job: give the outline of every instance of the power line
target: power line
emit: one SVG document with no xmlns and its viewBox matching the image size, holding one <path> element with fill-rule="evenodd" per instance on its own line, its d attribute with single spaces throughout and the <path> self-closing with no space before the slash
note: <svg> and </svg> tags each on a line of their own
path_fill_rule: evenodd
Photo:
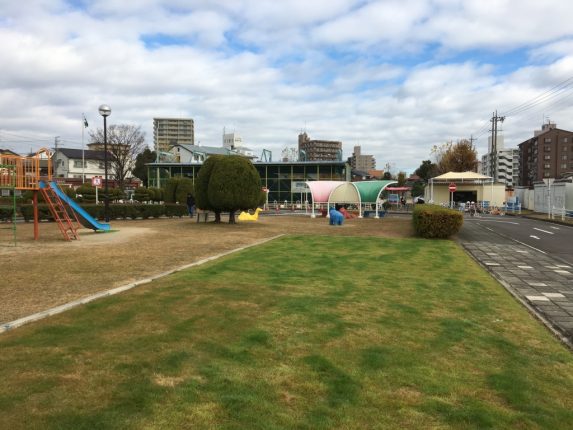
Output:
<svg viewBox="0 0 573 430">
<path fill-rule="evenodd" d="M 512 108 L 505 112 L 505 116 L 515 115 L 516 114 L 532 108 L 553 98 L 558 96 L 561 92 L 569 91 L 573 89 L 573 77 L 571 77 L 559 83 L 550 89 L 523 103 Z"/>
</svg>

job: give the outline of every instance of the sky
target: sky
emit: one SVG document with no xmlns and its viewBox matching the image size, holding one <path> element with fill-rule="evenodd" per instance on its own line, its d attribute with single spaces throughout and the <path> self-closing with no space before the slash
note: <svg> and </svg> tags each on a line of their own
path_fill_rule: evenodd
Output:
<svg viewBox="0 0 573 430">
<path fill-rule="evenodd" d="M 221 146 L 223 129 L 237 132 L 258 157 L 264 148 L 272 151 L 273 160 L 279 160 L 284 149 L 297 147 L 297 135 L 305 130 L 311 139 L 342 140 L 344 157 L 351 157 L 355 144 L 376 158 L 377 168 L 412 173 L 424 160 L 432 159 L 432 146 L 473 137 L 480 158 L 486 152 L 492 112 L 506 117 L 502 125 L 505 147 L 516 147 L 549 119 L 562 129 L 573 130 L 573 2 L 566 0 L 157 0 L 0 0 L 0 147 L 23 153 L 52 145 L 57 135 L 63 147 L 82 148 L 82 113 L 90 123 L 83 138 L 87 144 L 89 130 L 104 125 L 97 107 L 106 103 L 113 109 L 107 123 L 140 125 L 150 148 L 153 144 L 153 117 L 194 118 L 196 145 Z"/>
</svg>

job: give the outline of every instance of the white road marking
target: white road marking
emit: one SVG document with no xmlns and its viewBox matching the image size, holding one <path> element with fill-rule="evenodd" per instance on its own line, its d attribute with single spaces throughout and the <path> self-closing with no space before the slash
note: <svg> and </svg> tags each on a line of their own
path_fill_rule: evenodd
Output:
<svg viewBox="0 0 573 430">
<path fill-rule="evenodd" d="M 543 254 L 547 254 L 546 252 L 532 246 L 513 238 L 510 240 L 512 240 L 518 243 L 534 250 Z"/>
<path fill-rule="evenodd" d="M 553 232 L 552 232 L 545 230 L 537 228 L 532 228 L 535 230 L 549 234 L 553 235 L 555 233 Z"/>
<path fill-rule="evenodd" d="M 497 220 L 483 219 L 483 218 L 478 221 L 483 222 L 492 222 L 501 223 L 510 224 L 519 225 L 519 223 L 511 221 L 501 221 Z"/>
<path fill-rule="evenodd" d="M 539 237 L 538 237 L 534 235 L 530 235 L 530 237 L 535 239 L 538 240 L 539 240 Z"/>
<path fill-rule="evenodd" d="M 551 226 L 550 228 L 557 230 L 559 230 L 559 227 L 557 227 Z"/>
</svg>

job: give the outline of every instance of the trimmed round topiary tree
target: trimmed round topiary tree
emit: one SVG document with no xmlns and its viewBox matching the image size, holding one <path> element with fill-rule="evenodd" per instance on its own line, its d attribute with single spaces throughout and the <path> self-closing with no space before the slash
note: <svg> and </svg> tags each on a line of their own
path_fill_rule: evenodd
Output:
<svg viewBox="0 0 573 430">
<path fill-rule="evenodd" d="M 240 156 L 210 156 L 203 165 L 196 180 L 195 195 L 197 208 L 215 211 L 215 222 L 220 222 L 220 213 L 229 211 L 229 223 L 235 223 L 235 213 L 239 210 L 255 209 L 259 204 L 261 199 L 261 184 L 260 177 L 256 169 L 248 159 Z"/>
</svg>

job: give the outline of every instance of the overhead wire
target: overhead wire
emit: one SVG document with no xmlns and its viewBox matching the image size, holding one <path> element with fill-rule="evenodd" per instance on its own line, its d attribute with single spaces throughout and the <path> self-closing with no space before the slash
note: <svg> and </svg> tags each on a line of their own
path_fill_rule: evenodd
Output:
<svg viewBox="0 0 573 430">
<path fill-rule="evenodd" d="M 573 77 L 569 77 L 540 94 L 532 98 L 505 111 L 503 115 L 505 118 L 512 117 L 516 117 L 525 112 L 538 107 L 542 107 L 544 111 L 560 106 L 573 94 Z M 488 120 L 482 127 L 472 134 L 473 137 L 477 139 L 490 131 L 490 126 L 491 120 Z M 537 110 L 533 115 L 538 115 L 540 110 Z M 530 118 L 531 114 L 524 117 L 525 118 Z"/>
</svg>

